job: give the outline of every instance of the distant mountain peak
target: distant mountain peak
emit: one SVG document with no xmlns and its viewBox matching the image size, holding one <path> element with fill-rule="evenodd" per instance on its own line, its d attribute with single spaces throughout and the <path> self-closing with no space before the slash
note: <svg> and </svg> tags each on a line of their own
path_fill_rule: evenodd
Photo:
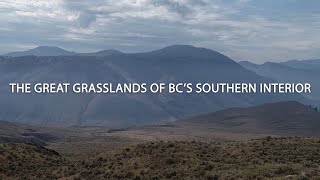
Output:
<svg viewBox="0 0 320 180">
<path fill-rule="evenodd" d="M 22 51 L 12 52 L 4 55 L 7 56 L 17 57 L 22 56 L 55 56 L 72 55 L 75 53 L 63 49 L 59 47 L 53 46 L 39 46 L 37 47 L 26 51 Z"/>
<path fill-rule="evenodd" d="M 123 52 L 113 49 L 109 49 L 107 50 L 103 50 L 95 52 L 89 53 L 79 53 L 76 55 L 83 56 L 101 56 L 99 57 L 104 56 L 108 56 L 112 55 L 123 54 Z"/>
<path fill-rule="evenodd" d="M 39 46 L 29 50 L 23 51 L 12 52 L 4 55 L 5 56 L 15 57 L 28 56 L 74 56 L 72 55 L 81 56 L 105 56 L 119 54 L 123 54 L 120 51 L 112 49 L 104 50 L 96 52 L 90 53 L 77 53 L 72 51 L 68 51 L 62 48 L 55 46 Z"/>
<path fill-rule="evenodd" d="M 257 64 L 247 61 L 242 61 L 238 63 L 249 70 L 253 71 L 259 74 L 263 76 L 267 76 L 264 74 L 260 74 L 261 73 L 257 72 L 257 69 L 265 69 L 263 68 L 271 69 L 269 68 L 278 69 L 283 69 L 287 70 L 288 69 L 292 69 L 292 67 L 286 65 L 281 63 L 271 62 L 269 62 L 269 61 L 262 64 Z"/>
<path fill-rule="evenodd" d="M 47 49 L 53 48 L 58 49 L 62 49 L 62 48 L 55 46 L 39 46 L 33 49 L 44 49 L 49 48 Z"/>
<path fill-rule="evenodd" d="M 38 46 L 38 47 L 31 49 L 28 51 L 37 50 L 55 50 L 66 51 L 68 51 L 64 49 L 56 46 Z"/>
<path fill-rule="evenodd" d="M 123 54 L 123 52 L 113 49 L 106 49 L 108 50 L 103 50 L 95 52 L 95 54 L 109 54 L 107 55 L 112 54 Z"/>
<path fill-rule="evenodd" d="M 211 61 L 213 60 L 218 63 L 219 62 L 222 64 L 227 62 L 231 63 L 235 63 L 235 62 L 226 56 L 216 51 L 210 49 L 198 47 L 196 47 L 189 45 L 171 45 L 155 51 L 148 52 L 148 54 L 153 55 L 161 56 L 165 58 L 183 59 L 198 60 L 206 60 Z"/>
<path fill-rule="evenodd" d="M 190 52 L 195 51 L 203 51 L 212 52 L 219 53 L 217 52 L 209 49 L 197 47 L 189 45 L 170 45 L 172 46 L 168 46 L 158 50 L 156 51 L 168 51 L 181 52 L 181 51 L 185 52 L 192 51 Z"/>
<path fill-rule="evenodd" d="M 320 68 L 320 59 L 312 59 L 308 60 L 291 60 L 279 63 L 281 64 L 289 66 L 294 68 L 301 69 L 316 69 Z"/>
<path fill-rule="evenodd" d="M 178 44 L 176 45 L 172 45 L 162 48 L 163 49 L 175 49 L 173 48 L 177 49 L 179 48 L 182 49 L 188 49 L 186 48 L 193 49 L 197 49 L 197 47 L 190 45 L 182 45 Z"/>
</svg>

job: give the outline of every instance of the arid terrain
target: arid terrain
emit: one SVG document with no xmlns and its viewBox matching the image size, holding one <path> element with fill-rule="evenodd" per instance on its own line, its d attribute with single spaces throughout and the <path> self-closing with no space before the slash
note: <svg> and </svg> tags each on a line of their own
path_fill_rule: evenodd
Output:
<svg viewBox="0 0 320 180">
<path fill-rule="evenodd" d="M 208 143 L 196 141 L 160 141 L 143 143 L 136 145 L 128 145 L 115 150 L 107 150 L 103 153 L 92 152 L 91 157 L 75 159 L 70 159 L 68 156 L 59 154 L 55 151 L 29 144 L 16 144 L 8 143 L 0 145 L 0 155 L 1 163 L 0 168 L 1 178 L 6 179 L 122 179 L 312 179 L 319 178 L 320 138 L 268 138 L 246 141 L 240 141 L 212 142 Z"/>
<path fill-rule="evenodd" d="M 318 129 L 320 128 L 319 113 L 316 109 L 299 103 L 290 101 L 263 105 L 249 108 L 234 108 L 202 115 L 164 124 L 118 129 L 103 127 L 40 127 L 16 123 L 0 122 L 0 157 L 1 161 L 0 172 L 2 179 L 136 179 L 314 179 L 320 176 L 320 141 Z"/>
</svg>

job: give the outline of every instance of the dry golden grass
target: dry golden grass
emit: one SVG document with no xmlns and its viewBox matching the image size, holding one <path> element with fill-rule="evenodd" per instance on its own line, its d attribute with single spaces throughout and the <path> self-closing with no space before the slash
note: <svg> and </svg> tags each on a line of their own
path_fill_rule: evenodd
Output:
<svg viewBox="0 0 320 180">
<path fill-rule="evenodd" d="M 268 138 L 245 141 L 212 142 L 208 143 L 196 141 L 159 141 L 143 143 L 124 147 L 120 149 L 105 152 L 98 155 L 93 151 L 91 157 L 82 158 L 82 160 L 65 160 L 69 157 L 64 157 L 54 151 L 41 147 L 28 144 L 0 144 L 0 179 L 54 179 L 58 178 L 65 179 L 320 179 L 320 138 L 274 138 L 268 137 Z M 81 151 L 81 147 L 77 150 Z"/>
<path fill-rule="evenodd" d="M 285 179 L 289 178 L 298 179 L 320 178 L 319 164 L 320 162 L 320 139 L 296 138 L 267 138 L 260 140 L 255 140 L 247 142 L 207 143 L 193 141 L 189 142 L 184 141 L 166 142 L 154 142 L 142 144 L 125 148 L 117 152 L 102 154 L 92 160 L 78 161 L 75 176 L 80 179 L 267 179 Z"/>
<path fill-rule="evenodd" d="M 42 147 L 29 144 L 19 144 L 5 143 L 0 145 L 0 178 L 7 179 L 17 179 L 53 179 L 57 178 L 57 174 L 55 173 L 58 167 L 65 167 L 69 166 L 69 162 L 62 157 L 56 152 Z"/>
</svg>

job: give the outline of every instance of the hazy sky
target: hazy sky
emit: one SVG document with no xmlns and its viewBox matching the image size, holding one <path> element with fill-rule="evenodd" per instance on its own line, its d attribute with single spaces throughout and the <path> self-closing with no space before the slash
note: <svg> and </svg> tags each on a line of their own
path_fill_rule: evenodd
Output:
<svg viewBox="0 0 320 180">
<path fill-rule="evenodd" d="M 83 52 L 114 48 L 126 52 L 136 52 L 152 50 L 174 44 L 186 44 L 210 48 L 223 53 L 236 60 L 248 60 L 256 62 L 271 61 L 281 61 L 289 59 L 299 59 L 320 58 L 320 0 L 314 0 L 94 0 L 0 0 L 0 54 L 12 51 L 29 49 L 39 45 L 59 46 L 68 50 Z"/>
</svg>

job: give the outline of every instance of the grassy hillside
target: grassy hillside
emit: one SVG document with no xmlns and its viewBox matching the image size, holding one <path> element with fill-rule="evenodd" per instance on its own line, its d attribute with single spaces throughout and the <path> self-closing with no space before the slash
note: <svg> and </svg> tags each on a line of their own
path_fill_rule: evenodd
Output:
<svg viewBox="0 0 320 180">
<path fill-rule="evenodd" d="M 92 156 L 78 161 L 71 161 L 67 156 L 63 157 L 56 152 L 38 146 L 22 144 L 0 144 L 0 179 L 6 179 L 10 178 L 15 179 L 54 179 L 58 178 L 67 179 L 316 179 L 320 179 L 320 138 L 273 138 L 269 137 L 267 138 L 241 142 L 215 142 L 209 143 L 194 141 L 163 141 L 151 142 L 134 145 L 111 151 L 107 151 L 98 155 L 92 151 Z"/>
<path fill-rule="evenodd" d="M 63 168 L 69 166 L 68 162 L 56 152 L 42 147 L 29 144 L 20 144 L 4 143 L 0 145 L 0 179 L 54 179 L 59 176 L 58 171 L 58 167 Z"/>
<path fill-rule="evenodd" d="M 296 138 L 267 138 L 260 140 L 254 140 L 247 142 L 207 143 L 193 141 L 191 142 L 180 141 L 174 142 L 153 142 L 125 148 L 120 151 L 100 155 L 92 160 L 81 161 L 76 166 L 77 172 L 75 177 L 82 179 L 182 179 L 253 179 L 276 178 L 284 179 L 290 177 L 296 179 L 307 179 L 313 177 L 320 177 L 319 165 L 320 161 L 320 139 Z"/>
</svg>

